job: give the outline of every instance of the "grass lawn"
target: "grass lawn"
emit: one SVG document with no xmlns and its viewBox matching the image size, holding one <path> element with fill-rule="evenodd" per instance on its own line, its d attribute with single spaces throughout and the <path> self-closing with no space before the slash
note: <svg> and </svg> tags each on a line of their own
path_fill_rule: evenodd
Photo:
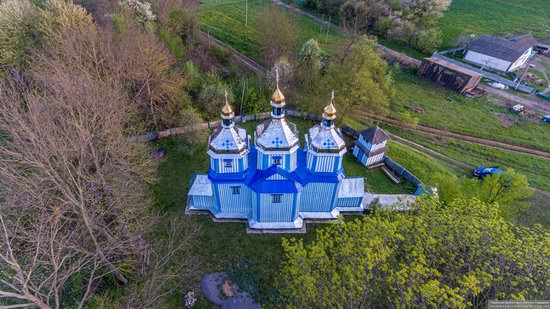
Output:
<svg viewBox="0 0 550 309">
<path fill-rule="evenodd" d="M 407 111 L 412 107 L 422 108 L 423 112 L 411 113 L 418 118 L 420 124 L 471 135 L 521 145 L 530 146 L 548 151 L 550 150 L 548 139 L 550 132 L 548 126 L 541 123 L 534 123 L 521 116 L 513 114 L 504 107 L 496 104 L 486 98 L 471 99 L 432 84 L 427 81 L 419 79 L 410 71 L 402 70 L 395 75 L 395 88 L 396 92 L 394 109 L 390 115 L 397 118 L 401 112 Z M 510 120 L 514 123 L 510 127 L 506 127 Z M 509 120 L 503 123 L 503 117 Z"/>
<path fill-rule="evenodd" d="M 533 187 L 547 192 L 536 191 L 532 197 L 527 201 L 531 206 L 521 212 L 516 221 L 517 223 L 524 226 L 532 226 L 535 224 L 541 224 L 545 226 L 550 226 L 550 192 L 550 184 L 548 181 L 548 175 L 550 175 L 550 161 L 546 159 L 520 154 L 472 144 L 455 140 L 443 138 L 436 138 L 409 131 L 404 131 L 392 126 L 382 125 L 384 129 L 397 135 L 406 138 L 458 161 L 474 166 L 486 165 L 487 166 L 498 166 L 505 169 L 512 168 L 528 177 L 529 184 Z M 445 165 L 445 161 L 441 164 Z M 429 184 L 429 176 L 427 180 Z"/>
<path fill-rule="evenodd" d="M 517 34 L 532 33 L 536 36 L 541 37 L 545 37 L 550 35 L 544 29 L 550 29 L 550 3 L 546 0 L 453 0 L 449 10 L 445 12 L 443 17 L 438 21 L 443 33 L 444 47 L 448 47 L 452 41 L 463 33 L 469 34 L 473 33 L 480 34 L 487 34 L 504 36 L 510 34 Z"/>
<path fill-rule="evenodd" d="M 510 152 L 451 139 L 443 138 L 436 138 L 409 131 L 401 130 L 395 127 L 384 125 L 385 129 L 397 135 L 413 141 L 426 147 L 434 150 L 458 161 L 474 166 L 497 166 L 504 169 L 511 168 L 527 176 L 531 186 L 550 192 L 550 183 L 548 180 L 550 173 L 550 160 L 533 156 Z"/>
<path fill-rule="evenodd" d="M 347 39 L 341 34 L 330 28 L 328 38 L 326 42 L 326 28 L 311 18 L 296 14 L 279 7 L 266 0 L 252 0 L 248 1 L 248 27 L 245 26 L 245 1 L 238 1 L 202 0 L 202 5 L 197 12 L 200 18 L 201 29 L 210 31 L 210 33 L 244 54 L 256 60 L 265 65 L 265 61 L 258 49 L 257 42 L 259 37 L 263 31 L 256 26 L 257 21 L 255 17 L 262 9 L 275 8 L 282 11 L 290 18 L 296 21 L 298 25 L 296 32 L 299 42 L 301 42 L 298 47 L 304 42 L 312 38 L 316 39 L 324 52 L 330 53 L 336 45 L 345 43 Z"/>
</svg>

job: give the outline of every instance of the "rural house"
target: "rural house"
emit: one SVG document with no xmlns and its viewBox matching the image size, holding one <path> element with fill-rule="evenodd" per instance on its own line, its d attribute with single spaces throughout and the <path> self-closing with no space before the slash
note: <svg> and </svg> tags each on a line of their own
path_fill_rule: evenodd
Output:
<svg viewBox="0 0 550 309">
<path fill-rule="evenodd" d="M 508 40 L 485 35 L 481 35 L 478 39 L 470 43 L 467 48 L 464 60 L 482 67 L 502 72 L 512 72 L 524 67 L 533 53 L 535 43 L 526 36 L 522 36 Z"/>
</svg>

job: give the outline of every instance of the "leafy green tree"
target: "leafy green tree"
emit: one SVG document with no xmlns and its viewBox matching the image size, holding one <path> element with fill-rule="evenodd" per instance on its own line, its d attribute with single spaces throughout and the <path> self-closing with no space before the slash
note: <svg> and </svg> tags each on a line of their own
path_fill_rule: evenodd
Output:
<svg viewBox="0 0 550 309">
<path fill-rule="evenodd" d="M 487 204 L 498 206 L 503 217 L 507 219 L 512 219 L 517 216 L 520 211 L 529 205 L 525 201 L 532 195 L 533 191 L 529 187 L 527 179 L 524 175 L 518 173 L 512 169 L 508 169 L 503 175 L 496 174 L 485 177 L 483 180 L 466 176 L 458 178 L 454 176 L 446 175 L 436 175 L 433 180 L 439 188 L 439 196 L 442 202 L 447 204 L 458 198 L 476 198 Z"/>
<path fill-rule="evenodd" d="M 306 92 L 313 90 L 320 76 L 321 64 L 321 51 L 320 47 L 318 43 L 315 39 L 310 39 L 304 43 L 300 51 L 300 58 L 299 63 L 296 70 L 295 77 L 297 82 L 302 90 Z"/>
<path fill-rule="evenodd" d="M 277 8 L 273 7 L 267 7 L 256 14 L 256 27 L 261 30 L 262 34 L 258 38 L 258 44 L 259 50 L 265 58 L 266 62 L 270 64 L 275 64 L 276 60 L 283 56 L 290 56 L 293 49 L 297 47 L 298 39 L 296 30 L 300 27 L 295 16 Z"/>
<path fill-rule="evenodd" d="M 377 113 L 383 113 L 387 112 L 392 94 L 392 79 L 388 65 L 379 55 L 375 50 L 376 40 L 365 36 L 353 45 L 350 53 L 342 55 L 340 58 L 330 64 L 324 76 L 321 81 L 321 88 L 328 92 L 334 89 L 336 92 L 336 98 L 337 108 L 342 120 L 355 108 L 362 108 Z"/>
<path fill-rule="evenodd" d="M 413 128 L 417 125 L 418 125 L 419 120 L 418 117 L 412 116 L 410 112 L 406 111 L 402 113 L 400 117 L 400 127 L 401 129 L 406 128 Z"/>
<path fill-rule="evenodd" d="M 449 307 L 454 308 L 481 307 L 489 299 L 545 299 L 548 295 L 550 264 L 550 231 L 539 226 L 532 228 L 517 228 L 502 218 L 498 209 L 477 199 L 457 199 L 445 206 L 434 198 L 421 200 L 415 204 L 417 210 L 409 212 L 377 211 L 374 215 L 319 230 L 314 241 L 305 245 L 304 240 L 284 239 L 283 244 L 286 255 L 281 274 L 282 291 L 291 306 L 317 308 L 422 307 Z"/>
<path fill-rule="evenodd" d="M 93 23 L 91 17 L 84 8 L 69 1 L 59 0 L 44 0 L 39 8 L 28 0 L 8 0 L 0 2 L 0 70 L 10 68 L 20 68 L 26 66 L 31 59 L 30 51 L 39 47 L 43 44 L 53 47 L 58 46 L 63 43 L 62 34 L 71 31 L 94 32 Z"/>
<path fill-rule="evenodd" d="M 184 45 L 188 45 L 194 42 L 200 35 L 199 31 L 198 20 L 197 16 L 192 11 L 180 8 L 174 8 L 170 10 L 168 20 L 168 26 L 172 33 L 180 38 Z"/>
<path fill-rule="evenodd" d="M 215 73 L 208 73 L 205 78 L 201 91 L 198 98 L 199 103 L 202 109 L 207 112 L 211 116 L 215 116 L 220 114 L 221 108 L 224 103 L 224 95 L 226 91 L 228 92 L 230 101 L 233 101 L 232 94 L 227 85 L 222 82 L 220 76 Z"/>
<path fill-rule="evenodd" d="M 442 37 L 441 30 L 437 28 L 431 28 L 420 31 L 418 38 L 417 47 L 422 51 L 426 53 L 432 53 L 438 50 L 442 43 Z"/>
</svg>

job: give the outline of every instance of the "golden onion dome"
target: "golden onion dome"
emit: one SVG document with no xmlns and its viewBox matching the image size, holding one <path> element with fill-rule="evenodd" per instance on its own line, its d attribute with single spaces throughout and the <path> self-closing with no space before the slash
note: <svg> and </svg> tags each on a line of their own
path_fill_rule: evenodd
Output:
<svg viewBox="0 0 550 309">
<path fill-rule="evenodd" d="M 222 115 L 226 116 L 230 116 L 233 112 L 233 110 L 229 103 L 227 92 L 225 92 L 225 103 L 222 109 Z"/>
<path fill-rule="evenodd" d="M 334 119 L 336 116 L 336 111 L 337 111 L 334 104 L 334 91 L 332 91 L 332 95 L 331 99 L 329 103 L 324 109 L 323 117 L 330 120 Z"/>
<path fill-rule="evenodd" d="M 272 101 L 275 103 L 281 103 L 285 101 L 285 98 L 278 85 L 277 86 L 272 96 Z"/>
<path fill-rule="evenodd" d="M 336 113 L 336 109 L 332 101 L 324 108 L 324 113 L 328 115 L 334 115 Z"/>
</svg>

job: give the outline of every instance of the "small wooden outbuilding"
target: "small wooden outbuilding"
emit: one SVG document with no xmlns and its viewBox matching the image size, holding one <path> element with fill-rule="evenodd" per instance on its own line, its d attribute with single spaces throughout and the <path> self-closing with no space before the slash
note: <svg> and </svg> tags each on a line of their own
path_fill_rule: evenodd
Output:
<svg viewBox="0 0 550 309">
<path fill-rule="evenodd" d="M 471 70 L 435 57 L 428 58 L 425 58 L 422 63 L 417 72 L 418 77 L 429 80 L 441 86 L 462 94 L 463 93 L 473 92 L 481 80 L 482 75 Z"/>
</svg>

